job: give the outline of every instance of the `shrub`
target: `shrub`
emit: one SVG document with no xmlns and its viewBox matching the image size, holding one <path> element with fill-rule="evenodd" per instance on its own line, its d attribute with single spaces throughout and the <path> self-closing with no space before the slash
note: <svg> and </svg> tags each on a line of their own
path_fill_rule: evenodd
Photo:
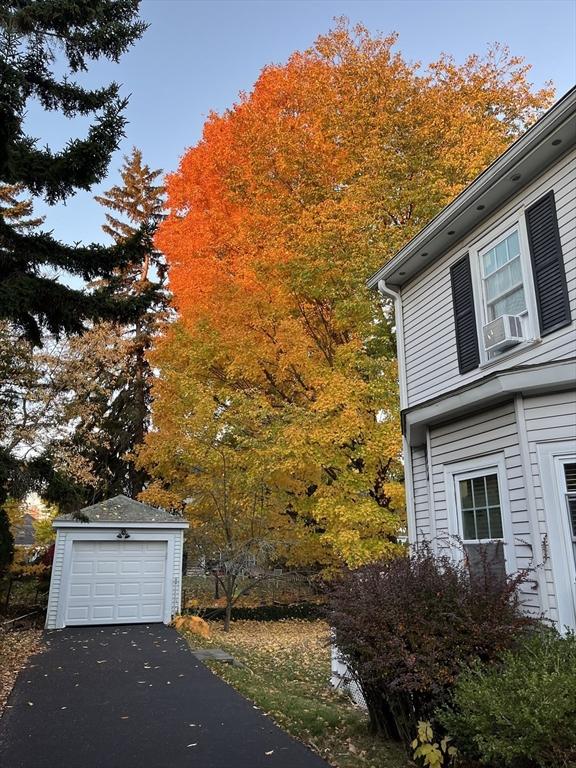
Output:
<svg viewBox="0 0 576 768">
<path fill-rule="evenodd" d="M 565 768 L 576 766 L 576 636 L 570 635 L 563 638 L 551 631 L 538 633 L 528 639 L 517 649 L 505 652 L 500 663 L 488 666 L 478 664 L 461 675 L 455 687 L 452 705 L 438 713 L 438 719 L 451 734 L 463 754 L 481 760 L 483 764 L 498 766 L 553 768 Z"/>
<path fill-rule="evenodd" d="M 346 572 L 331 591 L 329 617 L 336 634 L 336 642 L 366 700 L 373 729 L 390 738 L 403 740 L 408 747 L 416 732 L 418 722 L 430 720 L 435 709 L 445 701 L 461 670 L 476 660 L 490 660 L 512 645 L 525 627 L 533 622 L 521 613 L 517 589 L 521 576 L 504 581 L 471 578 L 465 565 L 456 563 L 446 557 L 437 557 L 426 549 L 412 555 Z"/>
</svg>

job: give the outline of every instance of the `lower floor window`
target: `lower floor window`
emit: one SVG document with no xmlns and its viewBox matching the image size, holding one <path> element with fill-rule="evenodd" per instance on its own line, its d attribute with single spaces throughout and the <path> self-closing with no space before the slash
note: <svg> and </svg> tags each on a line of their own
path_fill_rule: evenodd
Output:
<svg viewBox="0 0 576 768">
<path fill-rule="evenodd" d="M 572 541 L 576 543 L 576 461 L 566 461 L 563 463 L 564 475 L 564 496 L 566 500 L 566 509 L 570 523 L 570 528 L 572 532 Z"/>
<path fill-rule="evenodd" d="M 480 460 L 474 460 L 469 463 L 469 471 L 466 470 L 466 464 L 460 464 L 451 470 L 455 507 L 457 534 L 461 540 L 465 555 L 472 575 L 501 579 L 506 579 L 506 565 L 504 537 L 502 487 L 500 475 L 504 470 L 497 466 L 488 466 L 482 468 Z"/>
<path fill-rule="evenodd" d="M 459 490 L 462 518 L 463 536 L 464 540 L 484 540 L 501 539 L 503 536 L 500 497 L 498 481 L 498 477 L 497 473 L 459 480 Z"/>
</svg>

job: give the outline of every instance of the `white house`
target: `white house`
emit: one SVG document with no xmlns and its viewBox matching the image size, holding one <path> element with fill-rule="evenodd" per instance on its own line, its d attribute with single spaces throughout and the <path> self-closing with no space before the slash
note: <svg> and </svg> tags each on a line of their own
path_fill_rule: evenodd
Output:
<svg viewBox="0 0 576 768">
<path fill-rule="evenodd" d="M 528 568 L 531 580 L 522 588 L 526 607 L 544 615 L 559 627 L 576 626 L 576 91 L 571 90 L 368 281 L 395 302 L 410 542 L 428 541 L 438 551 L 463 556 L 459 539 L 474 561 L 480 541 L 488 544 L 496 565 L 509 573 Z"/>
<path fill-rule="evenodd" d="M 74 625 L 150 623 L 157 622 L 169 623 L 180 610 L 183 543 L 183 534 L 188 525 L 183 519 L 121 495 L 81 510 L 79 515 L 60 515 L 53 524 L 57 532 L 46 621 L 46 628 L 51 629 Z"/>
</svg>

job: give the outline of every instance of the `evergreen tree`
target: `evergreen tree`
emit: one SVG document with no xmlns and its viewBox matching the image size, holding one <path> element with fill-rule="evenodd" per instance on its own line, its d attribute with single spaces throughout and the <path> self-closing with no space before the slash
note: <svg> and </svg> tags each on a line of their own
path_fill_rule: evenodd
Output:
<svg viewBox="0 0 576 768">
<path fill-rule="evenodd" d="M 63 401 L 58 421 L 74 427 L 59 435 L 47 446 L 43 455 L 33 463 L 33 471 L 42 478 L 43 497 L 58 503 L 61 510 L 74 509 L 120 493 L 136 497 L 143 488 L 148 476 L 144 470 L 135 467 L 134 456 L 149 429 L 153 373 L 146 355 L 160 324 L 167 314 L 168 297 L 164 286 L 166 270 L 163 255 L 151 247 L 114 271 L 112 286 L 116 296 L 125 299 L 146 293 L 149 301 L 145 310 L 131 323 L 97 323 L 80 337 L 71 339 L 56 352 L 50 380 L 57 389 L 66 386 L 74 394 Z M 108 210 L 103 230 L 119 244 L 130 239 L 142 226 L 152 233 L 162 217 L 164 187 L 157 182 L 162 172 L 143 163 L 141 151 L 134 148 L 121 167 L 121 182 L 95 199 Z"/>
<path fill-rule="evenodd" d="M 5 221 L 11 225 L 16 232 L 21 233 L 30 232 L 39 227 L 44 221 L 44 217 L 33 217 L 33 202 L 31 198 L 20 199 L 20 197 L 25 191 L 23 184 L 13 184 L 11 185 L 0 185 L 0 215 Z"/>
<path fill-rule="evenodd" d="M 74 74 L 88 70 L 88 60 L 104 58 L 117 62 L 122 54 L 143 34 L 146 25 L 138 19 L 138 0 L 4 0 L 0 5 L 0 184 L 23 188 L 52 204 L 64 201 L 78 189 L 88 190 L 105 177 L 110 159 L 124 133 L 126 99 L 121 97 L 118 84 L 112 83 L 102 88 L 87 89 L 74 80 Z M 129 241 L 109 247 L 93 244 L 85 247 L 64 245 L 47 233 L 19 231 L 10 218 L 0 211 L 0 316 L 17 324 L 35 344 L 40 344 L 42 327 L 55 334 L 82 332 L 86 319 L 134 317 L 140 310 L 145 296 L 132 297 L 129 302 L 119 302 L 114 293 L 113 276 L 115 269 L 134 260 L 149 241 L 148 233 L 142 232 Z M 46 111 L 58 111 L 69 118 L 79 115 L 93 118 L 86 137 L 70 139 L 63 150 L 56 152 L 47 147 L 40 148 L 38 139 L 26 133 L 24 127 L 27 102 L 35 98 Z M 111 279 L 91 293 L 69 287 L 46 275 L 48 269 L 65 270 L 86 280 Z M 63 63 L 65 71 L 63 75 L 58 74 Z M 57 61 L 55 51 L 63 58 Z"/>
<path fill-rule="evenodd" d="M 147 291 L 150 302 L 146 311 L 138 316 L 132 328 L 127 329 L 130 340 L 127 359 L 123 371 L 125 378 L 116 388 L 117 394 L 112 402 L 108 419 L 108 434 L 116 437 L 112 441 L 118 457 L 123 459 L 127 453 L 132 455 L 143 442 L 149 425 L 153 373 L 146 355 L 161 322 L 165 319 L 168 301 L 165 289 L 166 265 L 162 254 L 152 247 L 142 253 L 141 258 L 116 269 L 116 289 L 126 296 L 137 295 Z M 130 156 L 125 156 L 121 174 L 122 182 L 95 199 L 112 213 L 105 213 L 106 221 L 102 228 L 118 245 L 131 239 L 142 228 L 153 232 L 161 221 L 164 202 L 164 187 L 156 182 L 162 173 L 161 169 L 152 170 L 142 160 L 142 152 L 134 146 Z M 129 460 L 127 493 L 135 497 L 143 488 L 147 475 L 143 469 L 137 469 L 132 459 Z"/>
</svg>

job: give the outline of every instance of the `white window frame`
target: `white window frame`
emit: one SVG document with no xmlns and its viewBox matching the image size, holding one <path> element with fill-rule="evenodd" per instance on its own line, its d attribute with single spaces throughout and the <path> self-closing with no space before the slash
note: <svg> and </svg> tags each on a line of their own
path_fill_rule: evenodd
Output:
<svg viewBox="0 0 576 768">
<path fill-rule="evenodd" d="M 478 457 L 460 462 L 452 463 L 444 465 L 444 480 L 447 502 L 449 531 L 451 540 L 450 545 L 453 557 L 461 560 L 463 556 L 462 548 L 458 544 L 458 540 L 468 543 L 488 543 L 492 541 L 503 541 L 506 574 L 512 575 L 517 569 L 511 516 L 510 512 L 509 493 L 504 455 L 500 453 Z M 458 481 L 483 476 L 490 474 L 497 474 L 502 523 L 503 537 L 496 539 L 481 539 L 469 540 L 463 538 L 463 524 L 460 506 Z"/>
<path fill-rule="evenodd" d="M 538 443 L 537 448 L 541 479 L 546 528 L 558 615 L 558 630 L 563 631 L 566 626 L 576 630 L 576 565 L 573 552 L 572 533 L 562 492 L 565 485 L 563 473 L 563 463 L 576 460 L 576 440 L 558 442 Z"/>
<path fill-rule="evenodd" d="M 519 352 L 536 343 L 540 342 L 538 316 L 525 215 L 525 207 L 522 206 L 467 246 L 466 250 L 469 254 L 472 278 L 481 368 L 496 364 L 502 359 Z M 518 232 L 520 255 L 520 261 L 526 304 L 526 309 L 522 316 L 522 325 L 526 340 L 510 348 L 490 355 L 484 348 L 482 328 L 490 321 L 488 317 L 481 263 L 481 253 L 514 231 Z"/>
</svg>

